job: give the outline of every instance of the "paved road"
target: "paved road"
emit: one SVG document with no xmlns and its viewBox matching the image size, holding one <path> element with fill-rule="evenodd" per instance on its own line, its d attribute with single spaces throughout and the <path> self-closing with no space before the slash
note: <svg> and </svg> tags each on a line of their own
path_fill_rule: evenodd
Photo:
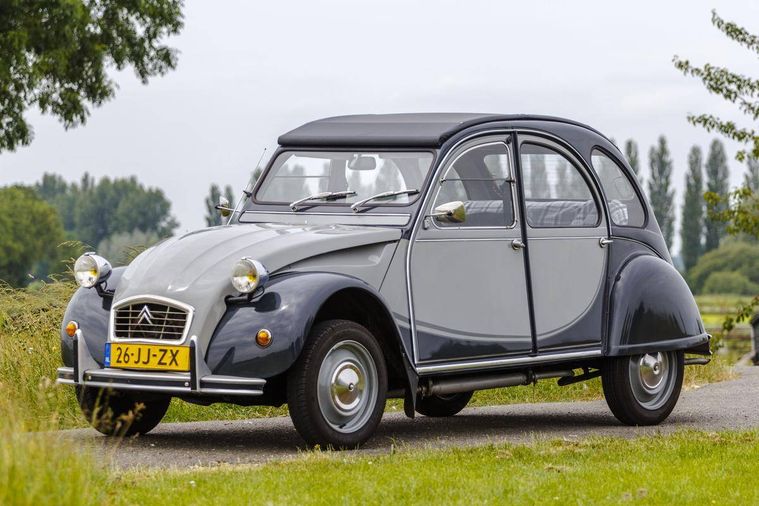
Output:
<svg viewBox="0 0 759 506">
<path fill-rule="evenodd" d="M 398 448 L 433 448 L 487 444 L 495 442 L 528 442 L 538 438 L 580 438 L 595 435 L 630 437 L 659 432 L 666 433 L 685 428 L 709 430 L 759 428 L 759 367 L 742 367 L 736 380 L 709 385 L 684 392 L 672 415 L 659 427 L 640 428 L 621 426 L 610 413 L 604 401 L 509 405 L 466 409 L 454 418 L 438 419 L 419 417 L 412 420 L 399 413 L 389 413 L 385 415 L 375 436 L 359 453 L 387 452 L 393 444 Z M 238 421 L 223 421 L 161 424 L 147 436 L 126 440 L 117 445 L 91 429 L 65 430 L 66 436 L 105 453 L 115 466 L 125 468 L 140 466 L 159 467 L 184 467 L 225 463 L 259 463 L 293 457 L 305 448 L 287 417 Z"/>
</svg>

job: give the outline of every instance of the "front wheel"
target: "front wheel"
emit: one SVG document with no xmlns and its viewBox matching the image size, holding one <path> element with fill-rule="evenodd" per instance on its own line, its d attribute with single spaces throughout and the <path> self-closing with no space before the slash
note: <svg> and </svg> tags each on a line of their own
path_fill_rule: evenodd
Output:
<svg viewBox="0 0 759 506">
<path fill-rule="evenodd" d="M 608 406 L 617 419 L 628 425 L 655 425 L 667 418 L 676 405 L 681 388 L 684 374 L 684 355 L 682 351 L 666 351 L 609 359 L 602 369 L 602 385 Z"/>
<path fill-rule="evenodd" d="M 289 412 L 296 430 L 310 446 L 341 449 L 355 448 L 370 438 L 380 421 L 384 410 L 387 388 L 387 375 L 382 350 L 373 335 L 364 327 L 354 322 L 343 320 L 330 320 L 315 325 L 301 354 L 288 375 L 287 387 Z"/>
<path fill-rule="evenodd" d="M 92 427 L 107 436 L 131 436 L 137 434 L 145 434 L 157 426 L 163 418 L 169 407 L 171 397 L 145 395 L 102 388 L 76 386 L 76 392 L 82 412 Z"/>
</svg>

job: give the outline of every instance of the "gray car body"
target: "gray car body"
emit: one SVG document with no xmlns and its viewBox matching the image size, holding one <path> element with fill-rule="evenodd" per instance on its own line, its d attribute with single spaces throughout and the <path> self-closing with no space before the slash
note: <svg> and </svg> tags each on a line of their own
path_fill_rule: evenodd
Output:
<svg viewBox="0 0 759 506">
<path fill-rule="evenodd" d="M 272 380 L 284 374 L 296 361 L 309 332 L 331 300 L 358 300 L 372 307 L 386 346 L 389 360 L 405 380 L 399 386 L 412 390 L 421 376 L 566 363 L 595 363 L 600 357 L 672 349 L 708 354 L 708 338 L 690 290 L 672 264 L 655 218 L 622 154 L 608 139 L 589 127 L 566 120 L 533 116 L 445 115 L 422 114 L 333 118 L 308 124 L 280 138 L 280 150 L 382 148 L 431 150 L 436 156 L 420 198 L 405 206 L 370 206 L 365 212 L 353 213 L 343 206 L 318 205 L 295 212 L 284 206 L 249 201 L 233 216 L 231 225 L 206 229 L 169 239 L 142 253 L 125 269 L 118 269 L 110 281 L 113 301 L 102 300 L 93 290 L 79 289 L 69 306 L 64 321 L 77 320 L 95 360 L 103 366 L 103 344 L 113 338 L 108 322 L 112 308 L 131 301 L 167 299 L 192 308 L 192 318 L 184 344 L 193 336 L 212 374 Z M 520 135 L 543 137 L 567 152 L 587 173 L 602 209 L 602 225 L 580 237 L 587 245 L 604 238 L 614 241 L 593 275 L 598 277 L 580 311 L 554 331 L 541 333 L 540 313 L 548 320 L 557 296 L 545 287 L 533 285 L 540 276 L 530 271 L 530 255 L 540 255 L 530 244 L 552 237 L 531 237 L 520 220 L 510 229 L 470 231 L 458 238 L 452 230 L 436 237 L 426 218 L 441 174 L 453 153 L 465 144 L 496 135 L 516 149 Z M 647 211 L 644 227 L 618 227 L 609 221 L 601 186 L 589 160 L 592 149 L 601 149 L 625 168 Z M 476 241 L 509 241 L 523 239 L 528 245 L 519 256 L 508 260 L 515 266 L 524 265 L 525 277 L 502 285 L 486 282 L 498 269 L 499 255 L 466 258 Z M 229 281 L 233 263 L 245 256 L 257 259 L 272 273 L 263 295 L 251 300 L 240 298 Z M 520 318 L 495 318 L 498 308 L 491 307 L 492 295 L 477 297 L 477 286 L 505 300 L 504 314 L 512 304 L 527 304 Z M 551 259 L 554 268 L 583 272 L 581 258 L 569 255 Z M 269 329 L 275 337 L 269 348 L 257 346 L 252 338 L 259 329 Z M 71 339 L 62 329 L 63 358 L 68 366 L 74 360 Z M 446 284 L 441 271 L 451 262 L 464 270 L 453 274 L 454 284 Z M 476 293 L 459 294 L 455 282 L 471 285 Z M 459 320 L 476 322 L 481 329 L 456 328 Z M 502 335 L 502 325 L 513 326 L 514 336 Z M 520 177 L 519 159 L 515 155 L 514 176 Z M 524 203 L 518 199 L 518 215 L 524 214 Z"/>
</svg>

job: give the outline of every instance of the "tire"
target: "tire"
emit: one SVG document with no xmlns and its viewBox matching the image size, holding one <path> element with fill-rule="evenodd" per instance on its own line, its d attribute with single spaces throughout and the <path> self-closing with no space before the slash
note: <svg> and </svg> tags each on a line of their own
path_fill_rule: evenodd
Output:
<svg viewBox="0 0 759 506">
<path fill-rule="evenodd" d="M 102 388 L 94 388 L 77 386 L 76 391 L 81 409 L 85 417 L 93 428 L 105 435 L 124 437 L 147 433 L 158 425 L 167 411 L 170 403 L 171 397 L 151 397 L 133 393 Z"/>
<path fill-rule="evenodd" d="M 435 395 L 423 398 L 418 400 L 416 406 L 416 411 L 421 414 L 428 417 L 449 417 L 455 415 L 465 408 L 472 397 L 474 392 L 461 393 L 446 395 Z"/>
<path fill-rule="evenodd" d="M 290 415 L 296 429 L 309 446 L 317 446 L 321 448 L 346 449 L 358 447 L 372 436 L 383 414 L 387 390 L 387 375 L 383 353 L 377 341 L 366 328 L 354 322 L 343 320 L 331 320 L 315 324 L 300 356 L 288 373 L 287 384 L 287 396 Z"/>
<path fill-rule="evenodd" d="M 680 351 L 669 351 L 609 359 L 602 368 L 602 386 L 608 406 L 616 418 L 624 424 L 641 426 L 658 424 L 667 418 L 676 405 L 681 389 L 684 373 L 684 353 Z"/>
</svg>

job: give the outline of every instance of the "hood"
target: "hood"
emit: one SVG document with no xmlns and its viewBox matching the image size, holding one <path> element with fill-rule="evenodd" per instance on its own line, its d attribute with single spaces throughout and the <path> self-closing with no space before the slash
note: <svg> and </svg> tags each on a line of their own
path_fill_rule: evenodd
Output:
<svg viewBox="0 0 759 506">
<path fill-rule="evenodd" d="M 225 310 L 224 297 L 237 293 L 231 285 L 230 276 L 234 263 L 246 255 L 261 262 L 271 274 L 300 260 L 335 251 L 373 244 L 397 241 L 401 236 L 400 229 L 361 226 L 329 225 L 242 224 L 204 229 L 169 239 L 142 253 L 127 268 L 116 290 L 114 304 L 128 297 L 148 295 L 165 297 L 189 304 L 195 311 L 189 335 L 197 335 L 201 341 L 207 340 Z"/>
</svg>

